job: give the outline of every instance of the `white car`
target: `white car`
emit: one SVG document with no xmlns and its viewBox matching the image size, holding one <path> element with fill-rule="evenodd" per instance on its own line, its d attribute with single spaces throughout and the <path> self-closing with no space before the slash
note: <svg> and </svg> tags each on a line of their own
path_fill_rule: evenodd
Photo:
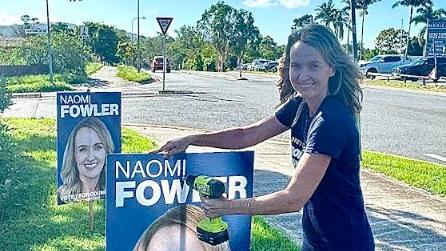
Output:
<svg viewBox="0 0 446 251">
<path fill-rule="evenodd" d="M 374 78 L 372 77 L 375 77 L 368 73 L 374 73 L 391 74 L 394 68 L 399 66 L 402 65 L 410 63 L 412 61 L 409 59 L 405 59 L 404 56 L 400 55 L 377 55 L 368 61 L 364 62 L 359 65 L 361 71 L 364 76 Z"/>
</svg>

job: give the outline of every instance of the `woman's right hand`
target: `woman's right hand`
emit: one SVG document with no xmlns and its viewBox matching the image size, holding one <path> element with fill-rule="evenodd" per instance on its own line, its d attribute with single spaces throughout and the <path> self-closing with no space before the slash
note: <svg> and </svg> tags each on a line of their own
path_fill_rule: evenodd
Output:
<svg viewBox="0 0 446 251">
<path fill-rule="evenodd" d="M 177 153 L 179 153 L 184 152 L 191 143 L 191 139 L 190 135 L 185 137 L 174 139 L 169 141 L 158 149 L 153 151 L 148 152 L 151 153 L 164 153 L 164 156 L 167 158 Z"/>
</svg>

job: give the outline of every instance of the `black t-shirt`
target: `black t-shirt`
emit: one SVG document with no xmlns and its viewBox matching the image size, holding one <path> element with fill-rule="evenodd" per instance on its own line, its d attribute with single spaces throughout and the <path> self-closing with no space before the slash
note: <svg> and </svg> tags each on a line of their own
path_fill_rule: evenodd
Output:
<svg viewBox="0 0 446 251">
<path fill-rule="evenodd" d="M 310 117 L 308 106 L 304 103 L 301 107 L 301 114 L 296 121 L 296 113 L 303 100 L 299 97 L 295 97 L 283 105 L 276 113 L 277 119 L 284 125 L 291 128 L 291 136 L 293 165 L 296 166 L 303 153 L 318 153 L 330 156 L 331 160 L 322 180 L 309 200 L 304 206 L 302 222 L 304 235 L 303 249 L 310 250 L 374 250 L 374 241 L 370 226 L 365 212 L 362 192 L 360 186 L 359 170 L 360 166 L 360 149 L 359 134 L 354 117 L 344 104 L 332 96 L 327 96 L 313 117 Z"/>
</svg>

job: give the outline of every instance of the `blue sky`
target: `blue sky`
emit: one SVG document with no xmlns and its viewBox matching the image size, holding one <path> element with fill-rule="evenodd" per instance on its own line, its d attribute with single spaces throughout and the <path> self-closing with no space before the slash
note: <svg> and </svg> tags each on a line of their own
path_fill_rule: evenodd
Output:
<svg viewBox="0 0 446 251">
<path fill-rule="evenodd" d="M 132 31 L 132 20 L 137 14 L 137 0 L 85 0 L 73 3 L 66 0 L 48 0 L 50 9 L 50 22 L 62 21 L 81 25 L 83 21 L 102 22 L 128 31 Z M 269 35 L 280 44 L 285 44 L 294 18 L 307 14 L 314 14 L 314 9 L 326 0 L 227 0 L 226 3 L 236 8 L 242 8 L 254 13 L 255 23 L 259 28 L 262 35 Z M 147 18 L 140 23 L 140 34 L 147 36 L 153 36 L 160 30 L 155 18 L 159 16 L 170 16 L 174 18 L 167 34 L 175 36 L 174 30 L 184 25 L 195 25 L 196 21 L 200 19 L 202 13 L 217 1 L 203 0 L 140 0 L 140 15 Z M 364 41 L 367 47 L 374 47 L 374 41 L 381 30 L 392 27 L 399 30 L 403 18 L 403 27 L 407 32 L 407 21 L 409 17 L 409 8 L 402 6 L 392 9 L 391 7 L 395 0 L 383 0 L 369 7 L 369 13 L 366 17 L 364 35 Z M 6 25 L 20 23 L 20 16 L 24 14 L 39 18 L 40 22 L 46 22 L 45 0 L 0 0 L 1 4 L 0 13 L 0 25 Z M 433 0 L 435 8 L 446 8 L 446 0 Z M 357 31 L 360 32 L 361 19 L 358 14 L 357 21 Z M 342 7 L 341 0 L 332 0 L 338 8 Z M 411 33 L 416 34 L 421 27 L 412 27 Z M 136 20 L 133 27 L 136 34 Z"/>
</svg>

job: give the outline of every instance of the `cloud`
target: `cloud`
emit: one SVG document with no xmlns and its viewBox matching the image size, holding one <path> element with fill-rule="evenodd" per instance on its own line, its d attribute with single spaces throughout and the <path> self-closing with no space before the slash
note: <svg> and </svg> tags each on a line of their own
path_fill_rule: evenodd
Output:
<svg viewBox="0 0 446 251">
<path fill-rule="evenodd" d="M 306 6 L 310 4 L 310 0 L 278 0 L 279 4 L 287 8 L 293 9 L 291 8 L 297 8 L 301 6 Z"/>
<path fill-rule="evenodd" d="M 273 0 L 247 0 L 242 4 L 248 7 L 266 7 L 271 6 L 276 4 L 271 1 Z"/>
<path fill-rule="evenodd" d="M 301 6 L 306 6 L 310 4 L 310 0 L 247 0 L 243 2 L 243 6 L 244 5 L 248 7 L 260 7 L 279 6 L 283 6 L 283 7 L 292 9 L 293 8 L 297 8 Z"/>
</svg>

